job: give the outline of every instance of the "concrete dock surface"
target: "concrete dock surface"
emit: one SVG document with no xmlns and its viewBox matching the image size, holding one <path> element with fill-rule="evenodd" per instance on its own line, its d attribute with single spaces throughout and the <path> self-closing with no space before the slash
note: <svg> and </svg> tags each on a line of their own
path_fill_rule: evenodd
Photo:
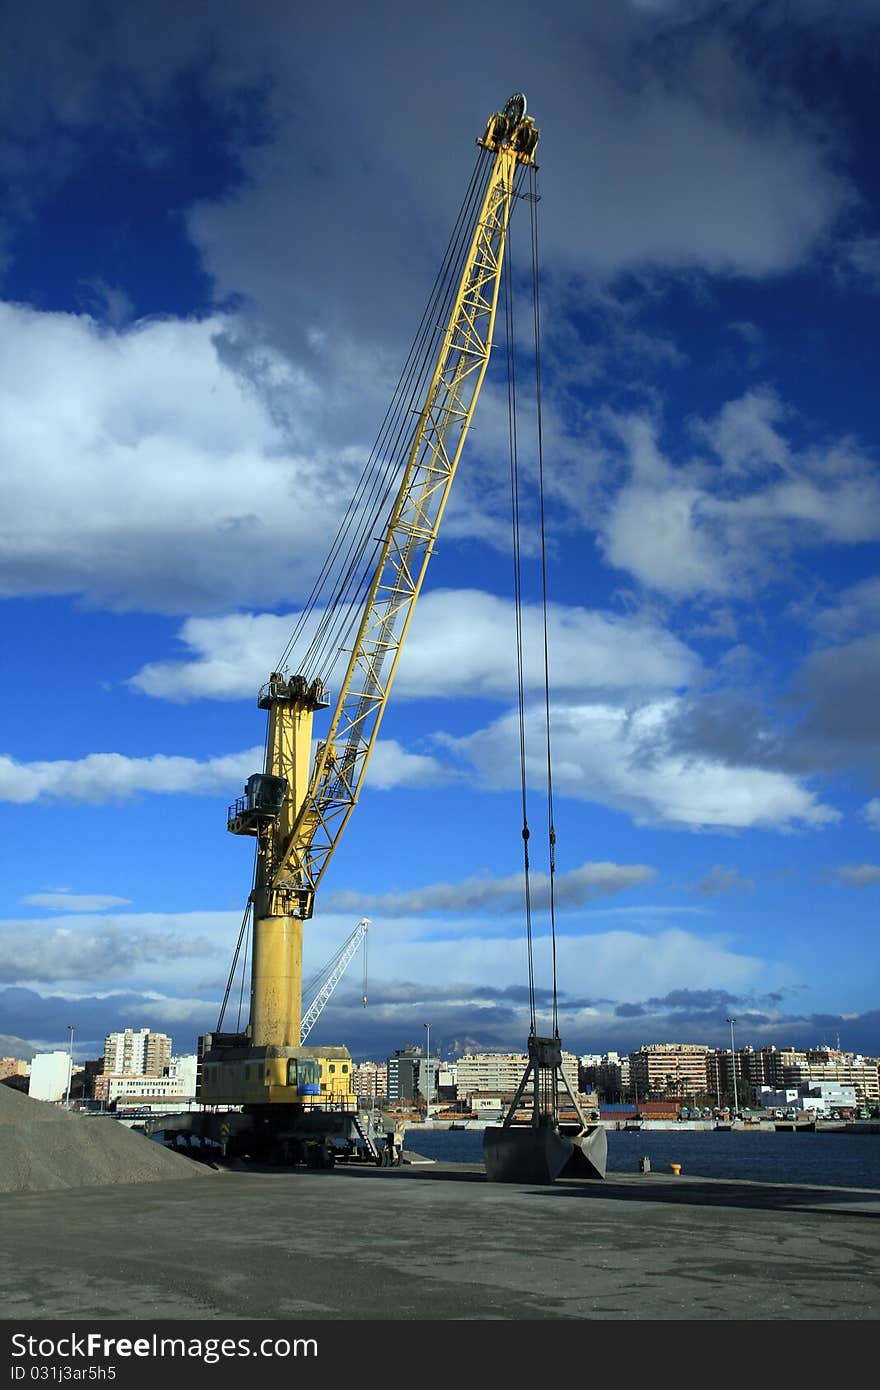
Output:
<svg viewBox="0 0 880 1390">
<path fill-rule="evenodd" d="M 425 1320 L 875 1320 L 880 1314 L 880 1191 L 713 1180 L 666 1173 L 613 1174 L 604 1181 L 562 1180 L 548 1186 L 488 1183 L 481 1165 L 413 1163 L 396 1169 L 339 1167 L 330 1171 L 228 1171 L 182 1180 L 0 1196 L 0 1309 L 7 1320 L 337 1320 L 392 1321 Z"/>
</svg>

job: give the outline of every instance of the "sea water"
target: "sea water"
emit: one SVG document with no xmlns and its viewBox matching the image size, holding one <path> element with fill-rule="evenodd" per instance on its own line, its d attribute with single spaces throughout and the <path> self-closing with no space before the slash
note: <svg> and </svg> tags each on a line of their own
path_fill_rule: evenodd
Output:
<svg viewBox="0 0 880 1390">
<path fill-rule="evenodd" d="M 653 1171 L 668 1171 L 671 1163 L 680 1164 L 683 1175 L 774 1183 L 811 1184 L 880 1190 L 880 1133 L 813 1132 L 738 1130 L 679 1131 L 674 1130 L 608 1131 L 607 1173 L 639 1171 L 639 1159 L 648 1157 Z M 407 1129 L 403 1147 L 417 1154 L 440 1161 L 483 1164 L 482 1130 L 451 1131 Z"/>
</svg>

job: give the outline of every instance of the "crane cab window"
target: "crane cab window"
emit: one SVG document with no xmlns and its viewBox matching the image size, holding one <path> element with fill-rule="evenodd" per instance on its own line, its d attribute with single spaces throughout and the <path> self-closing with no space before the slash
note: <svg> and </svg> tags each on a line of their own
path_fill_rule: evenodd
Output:
<svg viewBox="0 0 880 1390">
<path fill-rule="evenodd" d="M 290 1058 L 288 1064 L 287 1085 L 295 1087 L 300 1087 L 308 1085 L 318 1085 L 320 1078 L 319 1064 L 315 1058 Z"/>
<path fill-rule="evenodd" d="M 328 1069 L 330 1073 L 335 1073 L 335 1064 L 331 1063 L 328 1065 Z"/>
</svg>

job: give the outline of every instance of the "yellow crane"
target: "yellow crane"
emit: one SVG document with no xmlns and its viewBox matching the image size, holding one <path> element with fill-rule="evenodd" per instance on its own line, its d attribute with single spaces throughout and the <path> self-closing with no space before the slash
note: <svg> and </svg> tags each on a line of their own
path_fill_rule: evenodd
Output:
<svg viewBox="0 0 880 1390">
<path fill-rule="evenodd" d="M 356 633 L 329 726 L 312 759 L 313 718 L 331 705 L 321 677 L 274 670 L 257 698 L 268 719 L 264 769 L 249 778 L 242 796 L 229 811 L 228 830 L 256 838 L 250 1016 L 245 1033 L 213 1033 L 200 1039 L 199 1097 L 205 1105 L 242 1107 L 202 1132 L 220 1140 L 228 1152 L 276 1154 L 288 1160 L 321 1163 L 340 1157 L 381 1160 L 390 1148 L 370 1133 L 352 1090 L 350 1053 L 344 1046 L 301 1046 L 303 923 L 313 915 L 315 893 L 358 798 L 490 357 L 509 219 L 523 168 L 534 167 L 539 132 L 519 92 L 490 117 L 478 144 L 489 170 L 466 243 L 462 267 L 433 369 L 408 441 L 400 481 L 383 530 Z"/>
</svg>

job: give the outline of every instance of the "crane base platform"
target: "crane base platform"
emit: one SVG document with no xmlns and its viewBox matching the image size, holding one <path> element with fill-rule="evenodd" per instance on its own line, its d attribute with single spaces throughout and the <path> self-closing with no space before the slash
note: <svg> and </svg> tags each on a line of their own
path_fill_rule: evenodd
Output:
<svg viewBox="0 0 880 1390">
<path fill-rule="evenodd" d="M 606 1175 L 607 1153 L 607 1136 L 603 1126 L 597 1124 L 567 1134 L 560 1126 L 550 1123 L 519 1125 L 513 1124 L 487 1127 L 483 1138 L 483 1155 L 487 1177 L 489 1181 L 550 1184 L 560 1177 L 604 1179 Z"/>
<path fill-rule="evenodd" d="M 403 1146 L 403 1132 L 377 1129 L 370 1112 L 280 1105 L 240 1110 L 192 1112 L 155 1116 L 145 1127 L 148 1136 L 191 1157 L 219 1166 L 234 1163 L 266 1163 L 288 1167 L 329 1168 L 339 1163 L 372 1164 L 378 1166 L 400 1166 Z"/>
</svg>

